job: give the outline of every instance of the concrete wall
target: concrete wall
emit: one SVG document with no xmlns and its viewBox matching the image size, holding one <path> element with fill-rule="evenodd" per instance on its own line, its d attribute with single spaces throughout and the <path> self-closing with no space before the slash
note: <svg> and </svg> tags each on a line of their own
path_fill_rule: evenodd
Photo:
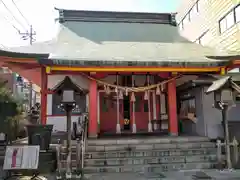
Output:
<svg viewBox="0 0 240 180">
<path fill-rule="evenodd" d="M 236 22 L 224 32 L 220 31 L 219 21 L 223 18 L 235 7 L 239 4 L 239 1 L 229 0 L 181 0 L 181 4 L 178 9 L 177 19 L 179 26 L 180 31 L 183 36 L 191 41 L 196 42 L 200 39 L 201 40 L 200 44 L 204 46 L 210 46 L 219 49 L 234 51 L 240 51 L 239 31 L 240 33 L 239 26 L 239 22 Z M 198 3 L 198 12 L 191 9 Z M 184 27 L 182 29 L 182 21 Z"/>
<path fill-rule="evenodd" d="M 222 120 L 222 116 L 220 111 L 214 108 L 212 108 L 212 106 L 214 99 L 213 94 L 208 94 L 210 95 L 205 95 L 203 99 L 204 114 L 204 118 L 206 126 L 207 132 L 206 132 L 209 137 L 213 137 L 214 138 L 218 136 L 221 137 L 223 137 L 223 130 L 221 122 Z M 228 112 L 227 118 L 231 125 L 231 122 L 237 122 L 234 124 L 236 124 L 240 123 L 240 115 L 239 117 L 240 109 L 240 102 L 236 101 L 236 106 L 231 108 Z M 205 89 L 206 91 L 206 88 Z"/>
</svg>

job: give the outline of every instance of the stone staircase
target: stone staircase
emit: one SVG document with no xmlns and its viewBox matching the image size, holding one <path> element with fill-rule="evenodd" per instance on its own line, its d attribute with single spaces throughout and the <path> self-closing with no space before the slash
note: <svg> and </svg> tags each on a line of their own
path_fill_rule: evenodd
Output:
<svg viewBox="0 0 240 180">
<path fill-rule="evenodd" d="M 216 161 L 216 151 L 215 144 L 209 141 L 209 139 L 205 137 L 143 137 L 141 138 L 108 139 L 88 140 L 87 150 L 85 158 L 85 173 L 91 173 L 112 172 L 144 172 L 142 173 L 151 172 L 161 172 L 196 169 L 207 169 L 214 168 Z M 76 169 L 76 144 L 73 144 L 72 151 L 72 165 L 73 169 Z M 62 160 L 63 170 L 66 168 L 66 161 Z M 63 153 L 64 157 L 67 154 Z"/>
</svg>

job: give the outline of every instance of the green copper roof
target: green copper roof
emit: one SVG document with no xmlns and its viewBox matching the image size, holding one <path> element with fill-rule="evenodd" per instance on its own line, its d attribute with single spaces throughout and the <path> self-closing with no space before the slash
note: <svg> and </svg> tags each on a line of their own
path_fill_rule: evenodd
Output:
<svg viewBox="0 0 240 180">
<path fill-rule="evenodd" d="M 168 66 L 172 64 L 177 64 L 180 66 L 184 66 L 194 64 L 194 66 L 200 66 L 204 64 L 208 66 L 224 63 L 227 60 L 220 60 L 207 58 L 207 56 L 215 56 L 228 55 L 225 53 L 217 52 L 216 50 L 193 43 L 180 36 L 176 27 L 168 24 L 120 23 L 98 22 L 66 22 L 61 25 L 57 41 L 58 47 L 54 53 L 50 53 L 49 58 L 54 60 L 55 64 L 76 65 L 98 65 L 102 64 L 111 65 L 118 65 L 129 64 L 131 61 L 133 65 L 140 64 L 145 64 L 164 65 Z"/>
<path fill-rule="evenodd" d="M 59 31 L 55 39 L 47 43 L 43 43 L 33 44 L 30 49 L 22 47 L 15 51 L 21 52 L 49 54 L 48 59 L 51 61 L 41 61 L 41 63 L 47 63 L 63 65 L 80 66 L 101 66 L 99 65 L 120 66 L 179 66 L 183 67 L 190 66 L 214 66 L 225 65 L 229 62 L 229 58 L 220 58 L 223 57 L 229 57 L 227 53 L 217 51 L 212 48 L 202 46 L 191 42 L 181 36 L 178 31 L 177 27 L 172 24 L 171 16 L 169 14 L 131 13 L 102 12 L 80 11 L 60 10 L 60 23 Z"/>
</svg>

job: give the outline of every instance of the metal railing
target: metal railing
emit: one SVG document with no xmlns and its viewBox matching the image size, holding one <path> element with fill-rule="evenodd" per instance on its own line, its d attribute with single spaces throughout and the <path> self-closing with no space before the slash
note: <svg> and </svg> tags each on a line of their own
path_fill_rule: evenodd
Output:
<svg viewBox="0 0 240 180">
<path fill-rule="evenodd" d="M 75 140 L 76 144 L 74 144 L 73 143 L 71 148 L 75 146 L 76 145 L 76 168 L 73 173 L 76 179 L 80 179 L 84 177 L 84 169 L 85 155 L 87 142 L 88 130 L 88 116 L 86 115 L 82 115 L 77 124 L 77 126 L 75 125 L 73 126 L 73 130 L 72 139 Z M 57 155 L 57 162 L 56 179 L 65 179 L 68 177 L 63 178 L 62 176 L 63 174 L 62 169 L 63 171 L 63 166 L 62 162 L 63 158 L 62 154 L 64 148 L 62 144 L 59 139 L 58 144 L 56 147 Z M 71 167 L 70 165 L 71 171 L 72 173 L 72 165 Z M 73 161 L 71 159 L 71 165 Z M 67 163 L 69 163 L 68 160 L 67 158 Z M 69 172 L 67 172 L 68 174 L 69 177 Z M 71 173 L 71 177 L 72 179 L 72 175 Z"/>
<path fill-rule="evenodd" d="M 225 143 L 227 142 L 221 142 L 221 140 L 217 140 L 216 144 L 217 148 L 217 168 L 220 169 L 224 169 L 226 166 L 226 159 L 227 158 L 223 156 L 223 154 L 225 154 L 226 157 L 226 155 L 226 151 L 225 153 L 223 153 L 223 147 L 230 146 L 229 148 L 232 147 L 232 151 L 230 159 L 231 166 L 236 166 L 239 160 L 239 144 L 235 137 L 234 137 L 232 141 L 228 144 Z M 229 168 L 233 168 L 231 167 L 226 167 Z"/>
<path fill-rule="evenodd" d="M 83 122 L 82 127 L 81 134 L 80 138 L 77 138 L 77 163 L 76 178 L 82 178 L 84 175 L 84 169 L 85 155 L 87 142 L 88 130 L 88 118 L 89 117 L 85 116 L 83 121 L 81 122 Z"/>
</svg>

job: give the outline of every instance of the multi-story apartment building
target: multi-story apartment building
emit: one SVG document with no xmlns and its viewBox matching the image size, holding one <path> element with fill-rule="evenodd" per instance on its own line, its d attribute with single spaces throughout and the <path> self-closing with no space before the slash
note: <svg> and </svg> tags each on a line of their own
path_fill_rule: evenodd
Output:
<svg viewBox="0 0 240 180">
<path fill-rule="evenodd" d="M 220 50 L 222 49 L 230 51 L 238 51 L 240 55 L 240 0 L 182 0 L 176 17 L 178 23 L 181 34 L 189 40 L 200 44 L 204 46 L 209 46 L 214 47 Z"/>
<path fill-rule="evenodd" d="M 5 82 L 6 80 L 6 84 L 5 87 L 12 92 L 14 96 L 20 99 L 25 100 L 24 102 L 26 102 L 26 105 L 29 104 L 28 100 L 32 99 L 32 102 L 33 106 L 36 102 L 40 102 L 40 87 L 34 84 L 32 84 L 32 93 L 30 93 L 30 91 L 29 82 L 25 80 L 22 78 L 19 79 L 17 74 L 12 72 L 11 70 L 5 67 L 4 68 L 0 68 L 0 82 Z M 30 98 L 30 95 L 32 95 L 32 98 Z"/>
</svg>

